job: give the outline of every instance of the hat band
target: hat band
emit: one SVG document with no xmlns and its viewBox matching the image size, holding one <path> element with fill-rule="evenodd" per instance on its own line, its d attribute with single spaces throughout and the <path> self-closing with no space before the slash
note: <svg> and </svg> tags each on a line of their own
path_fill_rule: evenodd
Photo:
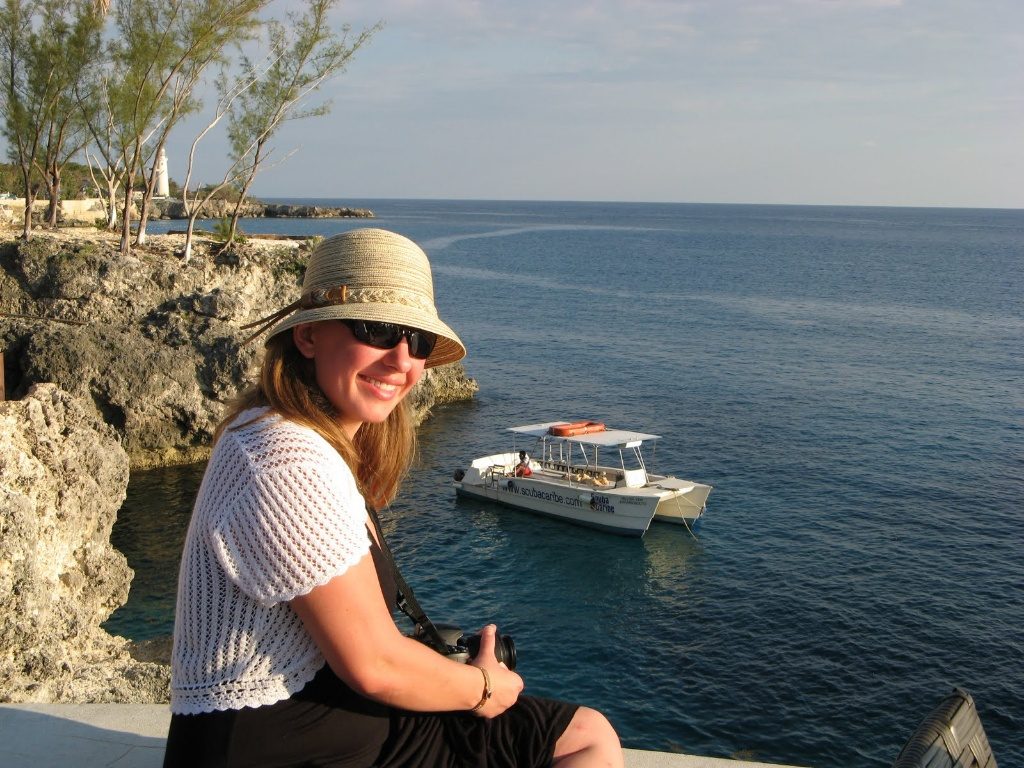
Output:
<svg viewBox="0 0 1024 768">
<path fill-rule="evenodd" d="M 345 304 L 348 298 L 348 290 L 347 285 L 342 285 L 338 287 L 327 289 L 315 289 L 304 295 L 299 299 L 299 306 L 304 309 L 309 309 L 334 304 Z"/>
<path fill-rule="evenodd" d="M 424 297 L 422 293 L 391 288 L 369 288 L 349 290 L 347 284 L 335 287 L 314 289 L 304 294 L 296 301 L 268 316 L 240 327 L 244 330 L 259 326 L 257 330 L 243 342 L 243 346 L 283 319 L 296 310 L 309 310 L 333 305 L 366 303 L 381 304 L 396 304 L 420 310 L 432 316 L 436 316 L 436 310 L 432 301 Z"/>
<path fill-rule="evenodd" d="M 310 309 L 333 305 L 367 303 L 396 304 L 414 308 L 425 312 L 432 316 L 437 314 L 432 301 L 419 292 L 408 291 L 392 288 L 373 288 L 351 289 L 344 285 L 327 289 L 314 289 L 303 295 L 298 304 L 303 309 Z"/>
</svg>

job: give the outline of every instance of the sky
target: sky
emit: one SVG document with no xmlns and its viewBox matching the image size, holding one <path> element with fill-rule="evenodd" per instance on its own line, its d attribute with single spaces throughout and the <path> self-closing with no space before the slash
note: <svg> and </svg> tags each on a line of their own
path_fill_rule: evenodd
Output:
<svg viewBox="0 0 1024 768">
<path fill-rule="evenodd" d="M 354 58 L 344 73 L 326 84 L 311 105 L 330 100 L 330 115 L 291 123 L 275 139 L 277 163 L 258 176 L 253 193 L 264 197 L 334 197 L 354 202 L 379 198 L 563 200 L 1024 208 L 1024 3 L 1019 0 L 350 0 L 336 8 L 335 21 L 359 30 L 383 20 L 384 26 Z M 181 181 L 190 137 L 187 123 L 173 133 L 168 151 L 171 175 Z M 204 170 L 218 170 L 224 147 L 215 136 L 199 147 Z M 277 11 L 300 6 L 298 0 L 277 0 Z"/>
</svg>

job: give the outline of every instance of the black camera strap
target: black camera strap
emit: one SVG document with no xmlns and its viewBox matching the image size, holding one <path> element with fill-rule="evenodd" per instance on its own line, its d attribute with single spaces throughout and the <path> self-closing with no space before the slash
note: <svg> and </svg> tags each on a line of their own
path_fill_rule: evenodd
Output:
<svg viewBox="0 0 1024 768">
<path fill-rule="evenodd" d="M 441 654 L 448 654 L 449 647 L 423 610 L 410 587 L 401 575 L 396 562 L 384 536 L 376 510 L 367 504 L 366 509 L 373 524 L 379 546 L 389 566 L 396 585 L 396 601 L 399 608 L 413 623 L 415 633 L 427 645 Z"/>
</svg>

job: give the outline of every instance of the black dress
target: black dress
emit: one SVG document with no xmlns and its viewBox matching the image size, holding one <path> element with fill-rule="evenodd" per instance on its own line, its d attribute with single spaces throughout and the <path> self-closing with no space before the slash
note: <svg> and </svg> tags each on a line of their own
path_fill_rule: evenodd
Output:
<svg viewBox="0 0 1024 768">
<path fill-rule="evenodd" d="M 386 768 L 410 766 L 464 768 L 541 767 L 551 765 L 555 743 L 565 730 L 578 707 L 574 704 L 522 695 L 515 705 L 499 716 L 490 720 L 465 713 L 422 713 L 396 709 L 360 696 L 325 665 L 301 691 L 285 700 L 266 706 L 191 715 L 172 714 L 163 768 L 283 768 L 287 766 L 334 768 Z M 382 552 L 371 535 L 371 552 L 384 595 L 395 595 L 394 580 Z"/>
</svg>

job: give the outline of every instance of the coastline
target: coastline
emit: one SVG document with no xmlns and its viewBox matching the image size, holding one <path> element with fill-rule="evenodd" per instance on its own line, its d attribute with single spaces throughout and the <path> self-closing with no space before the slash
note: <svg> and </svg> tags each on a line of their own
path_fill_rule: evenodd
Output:
<svg viewBox="0 0 1024 768">
<path fill-rule="evenodd" d="M 5 569 L 0 569 L 0 613 L 8 621 L 0 651 L 0 688 L 5 702 L 166 702 L 170 668 L 157 652 L 105 631 L 103 623 L 126 602 L 134 575 L 123 555 L 109 542 L 112 529 L 125 498 L 130 470 L 205 460 L 224 406 L 256 376 L 259 345 L 245 345 L 245 324 L 293 301 L 312 241 L 250 239 L 225 253 L 209 238 L 197 237 L 191 260 L 182 259 L 183 235 L 154 235 L 126 256 L 120 253 L 117 233 L 67 228 L 36 231 L 28 242 L 0 234 L 0 334 L 6 400 L 0 402 L 0 480 L 7 500 L 0 511 Z M 471 398 L 478 387 L 457 364 L 430 369 L 410 395 L 417 423 L 437 404 Z"/>
<path fill-rule="evenodd" d="M 170 668 L 153 651 L 107 632 L 101 625 L 126 602 L 134 573 L 109 538 L 125 496 L 130 470 L 204 461 L 225 405 L 256 376 L 260 346 L 245 344 L 245 324 L 293 301 L 312 239 L 280 241 L 251 238 L 225 253 L 211 238 L 197 237 L 191 260 L 182 259 L 184 235 L 153 235 L 125 257 L 115 232 L 67 228 L 36 231 L 28 242 L 0 234 L 0 334 L 6 400 L 0 402 L 0 480 L 6 499 L 0 512 L 5 568 L 0 569 L 0 612 L 8 622 L 0 649 L 0 699 L 9 702 L 166 702 Z M 471 398 L 478 387 L 457 364 L 430 369 L 410 395 L 417 423 L 437 404 Z"/>
<path fill-rule="evenodd" d="M 375 218 L 374 212 L 370 209 L 347 206 L 334 206 L 302 202 L 298 203 L 274 201 L 266 202 L 250 197 L 243 203 L 241 215 L 246 218 Z M 106 221 L 105 201 L 101 198 L 61 200 L 59 217 L 60 221 L 59 229 L 71 227 L 91 227 L 98 221 Z M 151 198 L 150 205 L 150 220 L 188 220 L 188 215 L 181 198 Z M 24 198 L 1 198 L 0 203 L 0 225 L 19 226 L 24 213 Z M 235 203 L 215 198 L 202 205 L 199 218 L 224 218 L 231 215 Z M 46 199 L 36 199 L 32 210 L 42 215 L 50 202 Z M 38 226 L 33 231 L 50 231 Z"/>
</svg>

